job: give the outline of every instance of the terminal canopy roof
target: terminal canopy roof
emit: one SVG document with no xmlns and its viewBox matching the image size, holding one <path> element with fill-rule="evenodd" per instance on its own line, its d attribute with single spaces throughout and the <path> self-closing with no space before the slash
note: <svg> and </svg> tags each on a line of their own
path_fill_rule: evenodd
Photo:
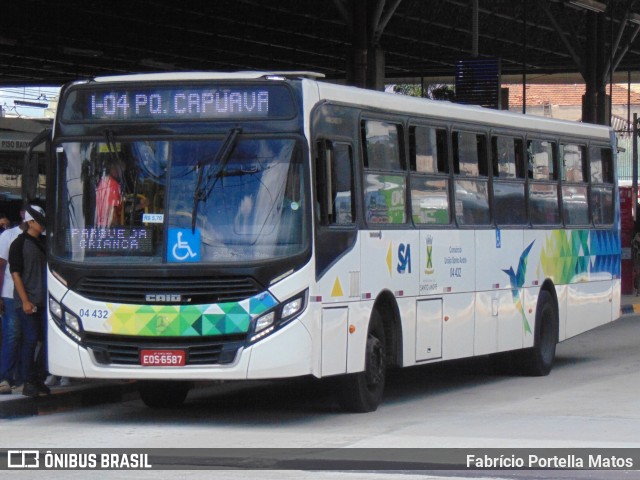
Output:
<svg viewBox="0 0 640 480">
<path fill-rule="evenodd" d="M 457 61 L 474 57 L 501 60 L 502 75 L 519 76 L 526 72 L 529 77 L 557 73 L 599 74 L 604 80 L 611 64 L 617 72 L 640 71 L 640 0 L 289 0 L 189 0 L 171 1 L 149 0 L 6 0 L 0 7 L 3 23 L 0 33 L 0 85 L 58 85 L 70 80 L 95 76 L 140 72 L 209 70 L 220 71 L 253 70 L 300 70 L 320 72 L 330 79 L 342 80 L 348 77 L 349 65 L 356 65 L 363 52 L 384 52 L 384 77 L 392 82 L 404 79 L 452 77 Z M 589 62 L 600 62 L 601 66 L 591 67 Z"/>
</svg>

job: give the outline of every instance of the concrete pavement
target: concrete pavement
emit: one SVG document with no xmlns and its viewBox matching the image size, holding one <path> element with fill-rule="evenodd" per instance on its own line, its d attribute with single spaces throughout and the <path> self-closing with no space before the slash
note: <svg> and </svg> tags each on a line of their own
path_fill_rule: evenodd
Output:
<svg viewBox="0 0 640 480">
<path fill-rule="evenodd" d="M 51 388 L 51 395 L 34 398 L 23 396 L 20 389 L 11 394 L 5 395 L 0 395 L 0 419 L 13 418 L 39 415 L 103 404 L 133 400 L 139 398 L 136 382 L 130 381 L 84 380 L 76 380 L 69 386 L 63 387 L 59 386 Z M 621 315 L 629 315 L 640 314 L 640 296 L 630 295 L 623 295 L 621 303 Z"/>
</svg>

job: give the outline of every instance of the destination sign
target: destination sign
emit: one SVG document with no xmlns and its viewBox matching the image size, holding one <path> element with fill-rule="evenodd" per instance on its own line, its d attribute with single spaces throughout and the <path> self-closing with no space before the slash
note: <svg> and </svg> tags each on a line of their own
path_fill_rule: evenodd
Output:
<svg viewBox="0 0 640 480">
<path fill-rule="evenodd" d="M 70 92 L 65 101 L 62 118 L 63 122 L 106 121 L 149 121 L 239 119 L 278 118 L 291 118 L 294 114 L 293 101 L 288 88 L 282 85 L 222 86 L 196 86 L 190 85 L 183 88 L 172 86 L 138 88 L 125 86 L 127 88 L 109 87 L 83 88 Z"/>
<path fill-rule="evenodd" d="M 150 228 L 142 227 L 111 227 L 109 228 L 71 228 L 67 237 L 68 244 L 67 245 L 68 250 L 77 251 L 84 251 L 85 253 L 106 254 L 148 255 L 153 253 L 153 233 Z"/>
</svg>

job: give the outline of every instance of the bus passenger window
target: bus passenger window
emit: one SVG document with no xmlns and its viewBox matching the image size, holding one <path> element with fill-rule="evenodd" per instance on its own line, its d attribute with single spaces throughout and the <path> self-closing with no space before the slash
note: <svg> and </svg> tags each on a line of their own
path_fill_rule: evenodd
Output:
<svg viewBox="0 0 640 480">
<path fill-rule="evenodd" d="M 493 194 L 494 217 L 497 225 L 521 225 L 527 222 L 524 182 L 524 171 L 522 159 L 522 140 L 517 138 L 502 136 L 494 136 L 492 140 Z"/>
<path fill-rule="evenodd" d="M 486 138 L 484 134 L 480 134 L 464 132 L 453 132 L 452 139 L 454 170 L 456 177 L 454 187 L 456 218 L 458 224 L 462 226 L 489 225 L 490 221 L 488 174 L 486 150 Z"/>
<path fill-rule="evenodd" d="M 599 184 L 603 183 L 612 184 L 613 182 L 612 153 L 611 148 L 591 147 L 589 150 L 591 177 L 591 182 L 594 184 Z"/>
<path fill-rule="evenodd" d="M 584 146 L 572 144 L 561 144 L 562 176 L 562 180 L 571 183 L 581 183 L 587 181 L 586 168 L 586 151 Z"/>
<path fill-rule="evenodd" d="M 594 225 L 612 225 L 614 218 L 614 198 L 612 152 L 610 148 L 590 147 L 589 151 L 591 176 L 591 183 L 590 204 L 592 215 Z"/>
<path fill-rule="evenodd" d="M 534 180 L 557 180 L 555 165 L 555 143 L 549 141 L 531 140 L 527 142 L 528 166 L 528 177 Z"/>
<path fill-rule="evenodd" d="M 581 226 L 590 224 L 589 215 L 588 189 L 586 183 L 587 178 L 586 171 L 586 149 L 584 146 L 572 144 L 561 144 L 562 174 L 562 203 L 565 225 L 579 225 Z"/>
<path fill-rule="evenodd" d="M 355 208 L 352 170 L 353 158 L 351 146 L 347 144 L 326 141 L 318 143 L 318 156 L 316 166 L 317 191 L 318 209 L 320 222 L 324 225 L 333 224 L 340 225 L 353 224 L 355 216 L 354 206 Z"/>
<path fill-rule="evenodd" d="M 402 224 L 406 222 L 405 198 L 406 193 L 405 191 L 406 177 L 402 175 L 367 173 L 365 176 L 365 199 L 366 221 L 370 224 Z"/>
<path fill-rule="evenodd" d="M 454 132 L 452 136 L 452 140 L 454 167 L 454 173 L 469 176 L 488 176 L 486 152 L 486 138 L 483 134 L 479 134 L 464 132 Z"/>
<path fill-rule="evenodd" d="M 401 157 L 399 139 L 402 138 L 399 125 L 380 121 L 373 121 L 367 120 L 362 122 L 363 143 L 366 147 L 363 149 L 365 167 L 372 169 L 391 170 L 403 170 L 404 166 Z"/>
<path fill-rule="evenodd" d="M 511 179 L 520 178 L 524 178 L 524 169 L 522 163 L 522 140 L 510 137 L 494 136 L 492 140 L 493 177 Z"/>
<path fill-rule="evenodd" d="M 382 173 L 368 171 L 365 175 L 365 207 L 366 221 L 370 224 L 402 224 L 406 222 L 405 198 L 406 194 L 406 174 L 401 154 L 400 141 L 402 137 L 400 125 L 379 121 L 366 120 L 362 122 L 363 147 L 365 167 L 369 170 L 382 170 L 386 172 Z"/>
<path fill-rule="evenodd" d="M 411 174 L 411 205 L 413 222 L 417 225 L 448 225 L 450 222 L 449 199 L 449 184 L 448 179 L 443 178 L 425 177 Z"/>
<path fill-rule="evenodd" d="M 443 175 L 449 172 L 447 149 L 447 130 L 420 126 L 410 127 L 410 151 L 411 175 L 410 179 L 411 205 L 411 216 L 415 225 L 448 225 L 450 221 L 449 194 L 450 189 L 448 177 Z"/>
<path fill-rule="evenodd" d="M 530 181 L 528 185 L 528 196 L 530 221 L 532 225 L 558 225 L 560 221 L 560 213 L 558 197 L 557 171 L 555 158 L 556 148 L 555 142 L 544 140 L 529 140 L 527 144 L 528 174 Z"/>
<path fill-rule="evenodd" d="M 410 151 L 411 171 L 419 173 L 448 173 L 447 142 L 447 134 L 446 130 L 419 126 L 410 127 Z"/>
</svg>

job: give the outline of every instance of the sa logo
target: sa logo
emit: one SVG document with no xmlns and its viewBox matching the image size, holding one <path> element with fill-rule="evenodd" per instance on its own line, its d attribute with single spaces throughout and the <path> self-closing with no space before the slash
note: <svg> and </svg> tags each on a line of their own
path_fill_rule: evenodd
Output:
<svg viewBox="0 0 640 480">
<path fill-rule="evenodd" d="M 397 272 L 400 274 L 408 273 L 411 274 L 411 245 L 409 244 L 406 245 L 402 243 L 398 247 L 398 255 Z"/>
</svg>

